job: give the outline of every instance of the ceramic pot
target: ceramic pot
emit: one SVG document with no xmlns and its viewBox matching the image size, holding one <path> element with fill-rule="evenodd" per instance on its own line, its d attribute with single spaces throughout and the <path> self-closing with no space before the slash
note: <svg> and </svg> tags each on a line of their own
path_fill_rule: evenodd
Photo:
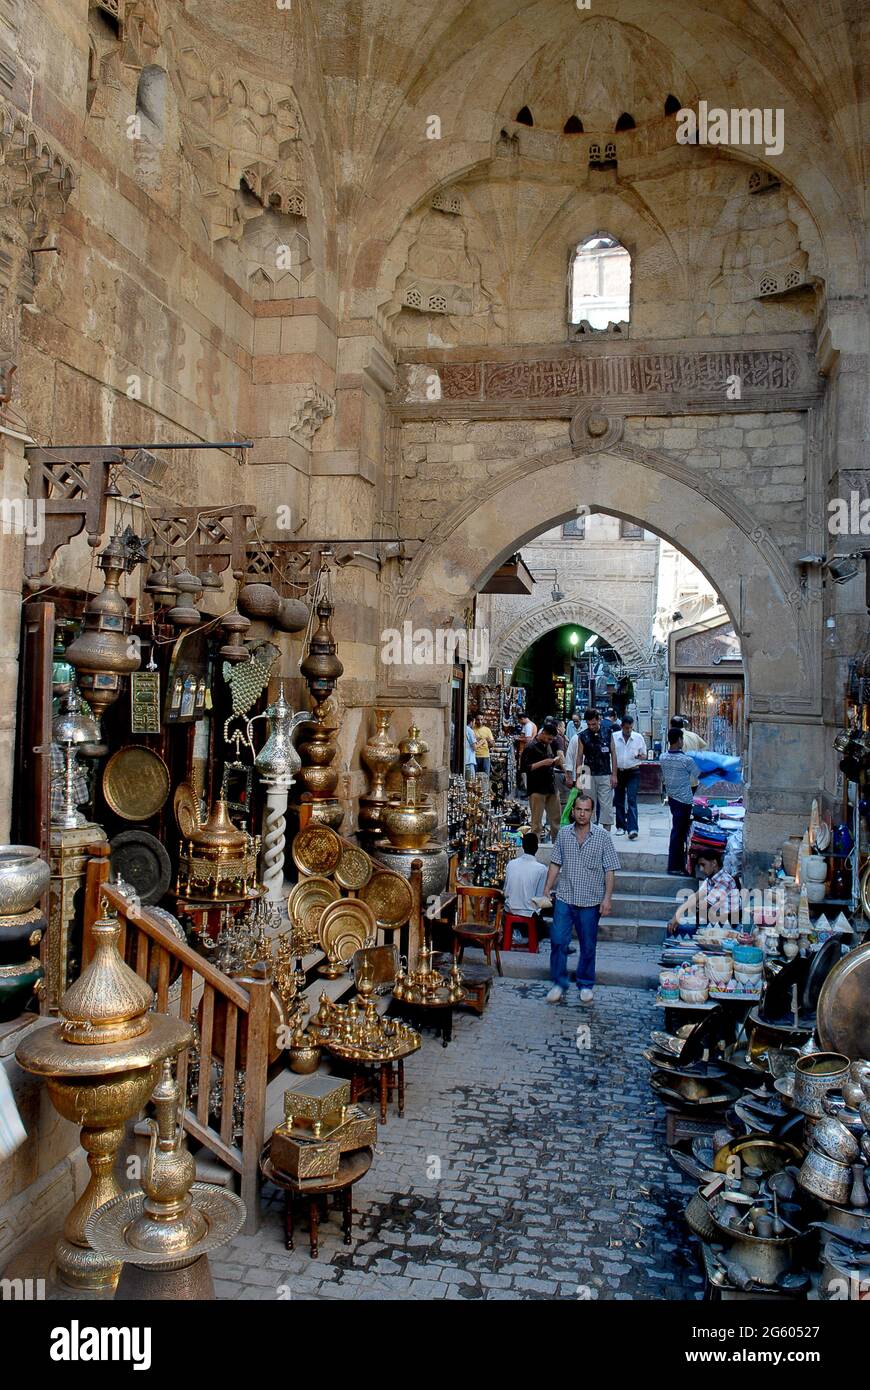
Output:
<svg viewBox="0 0 870 1390">
<path fill-rule="evenodd" d="M 826 896 L 826 886 L 824 882 L 820 882 L 808 881 L 804 886 L 805 891 L 808 902 L 816 903 L 820 903 L 824 901 Z"/>
<path fill-rule="evenodd" d="M 805 885 L 809 883 L 818 883 L 823 884 L 827 881 L 828 873 L 827 859 L 818 855 L 811 855 L 806 857 L 803 863 L 802 882 Z"/>
</svg>

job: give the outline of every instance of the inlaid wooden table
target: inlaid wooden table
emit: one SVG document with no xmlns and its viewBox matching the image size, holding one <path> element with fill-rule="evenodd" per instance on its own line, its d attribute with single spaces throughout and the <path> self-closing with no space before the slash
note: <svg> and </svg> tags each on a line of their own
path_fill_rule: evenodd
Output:
<svg viewBox="0 0 870 1390">
<path fill-rule="evenodd" d="M 310 1251 L 311 1258 L 317 1258 L 319 1247 L 319 1223 L 322 1203 L 328 1216 L 327 1202 L 331 1194 L 335 1197 L 335 1205 L 342 1210 L 343 1241 L 346 1246 L 352 1243 L 353 1187 L 370 1169 L 374 1151 L 369 1147 L 341 1154 L 338 1173 L 334 1177 L 323 1178 L 297 1179 L 274 1168 L 272 1164 L 269 1144 L 264 1148 L 260 1163 L 262 1177 L 284 1191 L 285 1219 L 285 1248 L 291 1252 L 294 1248 L 294 1216 L 296 1203 L 307 1201 Z"/>
</svg>

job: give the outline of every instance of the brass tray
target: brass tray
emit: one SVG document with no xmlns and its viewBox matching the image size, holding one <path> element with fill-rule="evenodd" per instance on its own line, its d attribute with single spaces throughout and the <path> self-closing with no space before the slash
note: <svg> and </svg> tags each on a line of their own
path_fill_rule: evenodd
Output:
<svg viewBox="0 0 870 1390">
<path fill-rule="evenodd" d="M 339 889 L 329 878 L 313 875 L 307 878 L 302 878 L 293 888 L 288 897 L 288 916 L 295 929 L 299 931 L 302 937 L 313 945 L 318 942 L 318 929 L 320 917 L 325 907 L 340 897 Z"/>
<path fill-rule="evenodd" d="M 371 908 L 361 900 L 342 898 L 326 907 L 321 915 L 319 929 L 320 944 L 329 959 L 348 964 L 356 952 L 375 940 L 376 922 Z"/>
<path fill-rule="evenodd" d="M 185 781 L 179 784 L 173 798 L 173 809 L 177 826 L 183 839 L 188 840 L 199 827 L 201 822 L 199 802 L 193 787 L 189 782 Z"/>
<path fill-rule="evenodd" d="M 374 865 L 369 855 L 360 847 L 344 844 L 339 862 L 334 872 L 335 881 L 344 889 L 350 891 L 359 891 L 368 883 L 372 876 Z"/>
<path fill-rule="evenodd" d="M 413 893 L 407 880 L 392 870 L 377 869 L 360 893 L 360 900 L 371 906 L 378 928 L 393 929 L 400 927 L 406 923 L 413 908 Z"/>
<path fill-rule="evenodd" d="M 142 905 L 149 906 L 158 903 L 170 887 L 172 873 L 170 857 L 161 842 L 146 831 L 136 828 L 119 833 L 110 842 L 110 864 L 113 873 L 121 878 L 134 889 Z"/>
<path fill-rule="evenodd" d="M 166 764 L 159 754 L 142 745 L 129 745 L 119 750 L 109 758 L 103 773 L 102 788 L 104 797 L 111 810 L 122 819 L 139 822 L 149 819 L 159 811 L 167 799 L 170 789 L 170 775 Z"/>
<path fill-rule="evenodd" d="M 294 863 L 300 872 L 307 875 L 331 876 L 339 863 L 342 853 L 342 843 L 338 835 L 328 826 L 314 822 L 298 832 L 294 838 L 292 845 L 292 855 Z"/>
<path fill-rule="evenodd" d="M 823 982 L 817 1003 L 816 1028 L 821 1050 L 839 1052 L 852 1059 L 870 1057 L 870 1009 L 866 1006 L 870 994 L 870 942 L 849 951 L 834 967 Z"/>
</svg>

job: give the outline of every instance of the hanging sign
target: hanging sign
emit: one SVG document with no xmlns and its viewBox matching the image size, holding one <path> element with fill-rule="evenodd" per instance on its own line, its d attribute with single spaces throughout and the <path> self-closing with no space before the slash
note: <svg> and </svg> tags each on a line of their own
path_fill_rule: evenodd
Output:
<svg viewBox="0 0 870 1390">
<path fill-rule="evenodd" d="M 136 733 L 159 733 L 161 728 L 160 717 L 160 681 L 159 672 L 145 669 L 131 673 L 130 683 L 131 701 L 131 732 Z"/>
</svg>

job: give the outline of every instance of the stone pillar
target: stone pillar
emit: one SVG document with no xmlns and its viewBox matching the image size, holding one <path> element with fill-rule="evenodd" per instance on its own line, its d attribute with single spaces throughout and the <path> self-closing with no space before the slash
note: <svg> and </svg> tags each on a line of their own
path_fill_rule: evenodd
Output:
<svg viewBox="0 0 870 1390">
<path fill-rule="evenodd" d="M 26 469 L 23 439 L 0 427 L 0 562 L 0 843 L 10 840 L 19 665 L 19 654 L 24 548 L 28 535 L 25 529 L 29 517 L 25 509 L 25 481 Z M 36 537 L 32 528 L 29 536 Z"/>
</svg>

